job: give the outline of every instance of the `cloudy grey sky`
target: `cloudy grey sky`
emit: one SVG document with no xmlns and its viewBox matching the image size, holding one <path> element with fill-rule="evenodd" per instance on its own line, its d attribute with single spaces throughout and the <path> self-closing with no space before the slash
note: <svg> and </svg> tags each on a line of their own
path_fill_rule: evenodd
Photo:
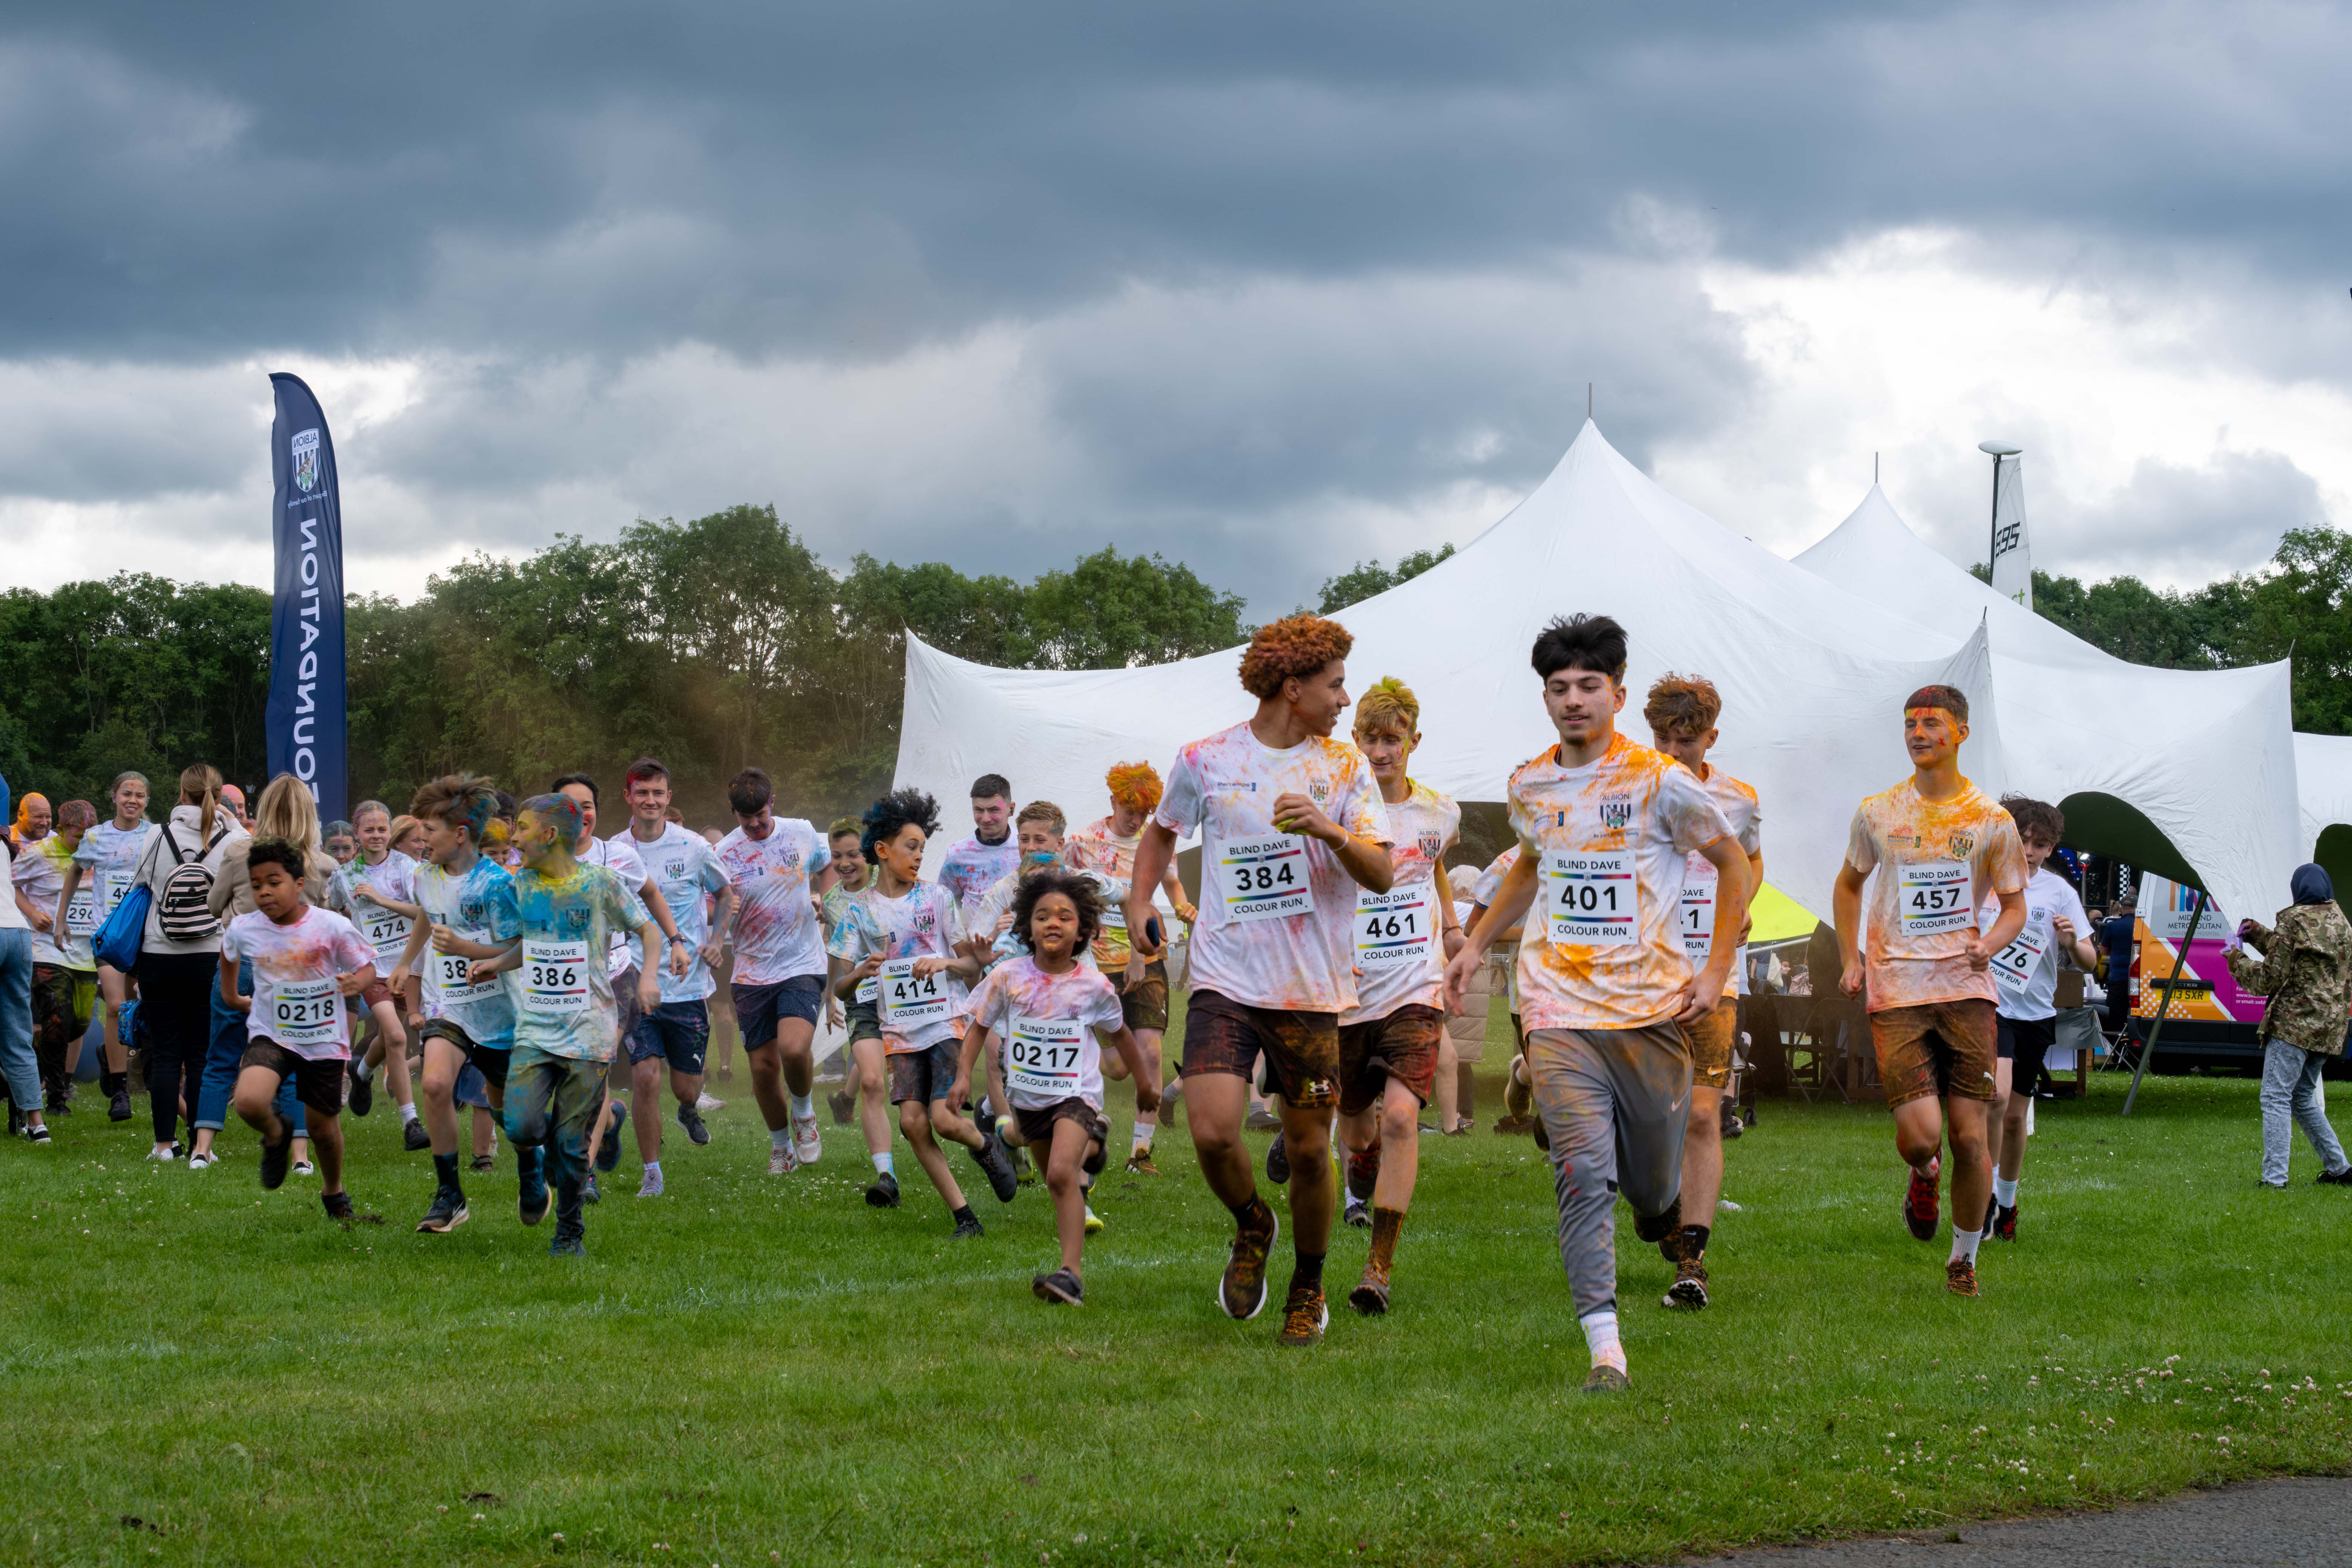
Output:
<svg viewBox="0 0 2352 1568">
<path fill-rule="evenodd" d="M 1542 476 L 1580 425 L 1589 381 L 1609 438 L 1668 486 L 1740 531 L 1785 552 L 1817 538 L 1859 500 L 1880 452 L 1891 500 L 1956 560 L 1981 553 L 1987 436 L 2024 445 L 2037 565 L 2184 584 L 2261 563 L 2286 526 L 2352 522 L 2350 14 L 2336 6 L 2262 4 L 1563 5 L 930 3 L 199 7 L 85 4 L 0 11 L 0 582 L 39 585 L 128 568 L 266 583 L 268 370 L 298 370 L 320 392 L 339 439 L 352 586 L 409 595 L 457 555 L 769 500 L 836 564 L 857 551 L 1027 574 L 1106 544 L 1162 551 L 1272 614 L 1355 560 L 1475 535 Z"/>
</svg>

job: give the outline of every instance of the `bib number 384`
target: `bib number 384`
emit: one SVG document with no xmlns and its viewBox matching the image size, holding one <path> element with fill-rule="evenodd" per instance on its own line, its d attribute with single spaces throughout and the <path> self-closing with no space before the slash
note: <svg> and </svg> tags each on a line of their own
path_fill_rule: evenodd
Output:
<svg viewBox="0 0 2352 1568">
<path fill-rule="evenodd" d="M 946 1023 L 950 1014 L 950 997 L 945 976 L 938 973 L 919 977 L 914 974 L 915 958 L 885 961 L 878 974 L 884 1020 L 900 1036 L 929 1025 Z"/>
<path fill-rule="evenodd" d="M 1634 944 L 1639 938 L 1638 897 L 1632 851 L 1599 852 L 1550 850 L 1545 853 L 1543 864 L 1548 937 L 1552 944 L 1572 946 L 1612 946 Z"/>
<path fill-rule="evenodd" d="M 1016 1016 L 1006 1043 L 1004 1061 L 1008 1091 L 1035 1102 L 1050 1102 L 1076 1095 L 1081 1075 L 1084 1025 L 1079 1021 Z"/>
<path fill-rule="evenodd" d="M 1974 912 L 1969 900 L 1970 882 L 1969 868 L 1964 861 L 1940 860 L 1903 864 L 1899 869 L 1898 894 L 1901 932 L 1905 938 L 1927 937 L 1974 929 Z"/>
<path fill-rule="evenodd" d="M 1316 907 L 1306 854 L 1307 840 L 1300 836 L 1283 834 L 1254 838 L 1221 840 L 1210 845 L 1228 922 L 1244 922 L 1284 918 L 1312 912 Z"/>
<path fill-rule="evenodd" d="M 523 1006 L 529 1011 L 544 1014 L 570 1014 L 588 1011 L 591 1003 L 588 945 L 584 941 L 523 943 Z"/>
</svg>

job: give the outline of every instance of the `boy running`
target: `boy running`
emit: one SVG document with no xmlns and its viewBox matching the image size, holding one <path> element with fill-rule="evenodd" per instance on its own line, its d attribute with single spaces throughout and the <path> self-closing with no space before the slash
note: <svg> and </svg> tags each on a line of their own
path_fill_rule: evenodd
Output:
<svg viewBox="0 0 2352 1568">
<path fill-rule="evenodd" d="M 1737 991 L 1747 951 L 1741 946 L 1721 1003 L 1685 1030 L 1692 1052 L 1694 1075 L 1683 1161 L 1680 1230 L 1659 1243 L 1662 1254 L 1677 1268 L 1677 1278 L 1663 1300 L 1668 1307 L 1704 1309 L 1708 1303 L 1708 1276 L 1704 1258 L 1721 1192 L 1723 1170 L 1723 1097 L 1729 1087 L 1738 1027 Z M 1701 781 L 1748 860 L 1749 897 L 1763 884 L 1759 805 L 1754 789 L 1707 762 L 1706 755 L 1717 740 L 1721 699 L 1712 683 L 1699 677 L 1668 674 L 1651 687 L 1643 710 L 1656 750 L 1682 763 Z M 1717 879 L 1712 864 L 1695 853 L 1686 861 L 1678 920 L 1679 934 L 1693 965 L 1703 965 L 1711 949 Z"/>
<path fill-rule="evenodd" d="M 853 816 L 836 818 L 826 830 L 835 879 L 819 902 L 823 937 L 827 946 L 827 974 L 824 996 L 827 1032 L 845 1029 L 845 1009 L 834 988 L 839 978 L 839 963 L 830 954 L 830 944 L 854 898 L 872 885 L 876 873 L 864 856 L 861 822 Z M 853 1052 L 845 1039 L 838 1051 L 844 1087 L 828 1096 L 829 1106 L 835 1124 L 847 1124 L 855 1109 L 860 1080 Z"/>
<path fill-rule="evenodd" d="M 2016 1238 L 2019 1184 L 2027 1150 L 2027 1115 L 2046 1052 L 2055 1039 L 2055 993 L 2062 953 L 2086 972 L 2095 967 L 2096 952 L 2089 938 L 2090 923 L 2074 887 L 2045 867 L 2063 833 L 2064 818 L 2056 807 L 2038 800 L 2011 795 L 2000 803 L 2016 826 L 2027 871 L 2025 923 L 1990 963 L 1997 992 L 1997 1098 L 1989 1126 L 1989 1157 L 1994 1172 L 1992 1205 L 1985 1230 L 2000 1240 Z M 1998 901 L 1989 900 L 1979 910 L 1979 923 L 1990 927 L 1998 916 Z"/>
<path fill-rule="evenodd" d="M 809 821 L 774 817 L 772 783 L 763 771 L 751 767 L 729 784 L 730 804 L 740 826 L 717 846 L 717 860 L 735 890 L 732 938 L 735 957 L 730 992 L 742 1037 L 753 1092 L 772 1136 L 769 1174 L 784 1174 L 821 1160 L 823 1146 L 814 1106 L 813 1043 L 827 966 L 815 903 L 832 886 L 831 851 Z"/>
<path fill-rule="evenodd" d="M 1124 914 L 1143 827 L 1165 794 L 1160 777 L 1148 762 L 1121 762 L 1109 768 L 1105 780 L 1112 808 L 1110 815 L 1070 834 L 1062 855 L 1066 865 L 1093 874 L 1104 896 L 1104 916 L 1093 942 L 1094 961 L 1119 995 L 1125 1022 L 1136 1039 L 1148 1079 L 1157 1090 L 1161 1076 L 1160 1047 L 1169 1020 L 1169 979 L 1164 944 L 1147 942 L 1141 977 L 1130 983 L 1128 972 L 1132 942 Z M 1159 1175 L 1150 1154 L 1160 1112 L 1138 1107 L 1125 1170 L 1130 1174 Z M 1171 865 L 1161 881 L 1177 918 L 1190 926 L 1198 916 Z M 1105 1061 L 1106 1073 L 1114 1079 L 1125 1074 L 1123 1057 Z"/>
<path fill-rule="evenodd" d="M 1194 937 L 1183 1066 L 1188 1122 L 1204 1178 L 1235 1219 L 1235 1233 L 1219 1289 L 1219 1306 L 1234 1319 L 1254 1319 L 1267 1300 L 1266 1264 L 1280 1230 L 1274 1210 L 1260 1197 L 1241 1132 L 1255 1065 L 1265 1057 L 1290 1156 L 1294 1265 L 1278 1342 L 1295 1347 L 1318 1343 L 1329 1319 L 1321 1279 L 1334 1210 L 1329 1139 L 1339 1064 L 1338 1018 L 1358 1000 L 1349 940 L 1358 886 L 1385 893 L 1393 880 L 1387 814 L 1363 753 L 1328 738 L 1347 704 L 1345 660 L 1353 638 L 1339 623 L 1302 614 L 1258 628 L 1240 664 L 1241 685 L 1258 703 L 1252 719 L 1182 748 L 1136 854 L 1125 911 L 1129 932 L 1143 931 L 1181 835 L 1202 833 L 1204 910 Z M 1131 950 L 1127 969 L 1130 986 L 1144 979 L 1145 953 Z"/>
<path fill-rule="evenodd" d="M 958 902 L 942 885 L 920 880 L 925 843 L 938 826 L 938 806 L 930 795 L 908 787 L 883 796 L 866 811 L 862 842 L 881 870 L 877 885 L 851 900 L 828 950 L 847 964 L 835 989 L 848 1001 L 852 1046 L 870 1084 L 887 1065 L 888 1100 L 899 1107 L 900 1126 L 955 1221 L 954 1240 L 980 1237 L 983 1228 L 952 1177 L 935 1134 L 973 1151 L 1000 1202 L 1009 1202 L 1017 1193 L 1017 1178 L 1001 1140 L 965 1118 L 954 1101 L 959 1043 L 953 1019 L 964 1010 L 965 984 L 978 974 L 976 963 L 958 951 L 963 927 Z M 865 1129 L 877 1173 L 865 1198 L 874 1207 L 896 1207 L 899 1200 L 887 1125 L 878 1101 L 870 1094 L 865 1109 Z"/>
<path fill-rule="evenodd" d="M 626 1035 L 638 1147 L 645 1170 L 637 1197 L 659 1197 L 665 1189 L 660 1160 L 662 1131 L 658 1111 L 662 1067 L 667 1062 L 679 1124 L 695 1146 L 709 1144 L 711 1136 L 698 1111 L 709 1032 L 707 999 L 713 990 L 721 945 L 706 908 L 705 894 L 716 896 L 716 929 L 722 931 L 732 922 L 735 893 L 711 847 L 702 837 L 671 819 L 671 784 L 667 769 L 656 760 L 641 757 L 625 773 L 625 792 L 632 813 L 627 838 L 665 903 L 691 962 L 685 971 L 664 971 L 643 944 L 636 954 L 641 972 L 660 974 L 658 1005 L 646 1008 Z"/>
<path fill-rule="evenodd" d="M 349 1220 L 354 1209 L 342 1183 L 344 1140 L 340 1122 L 349 1034 L 343 998 L 376 983 L 373 951 L 346 918 L 308 903 L 303 886 L 304 850 L 271 838 L 253 844 L 247 861 L 256 910 L 235 917 L 226 927 L 218 957 L 220 994 L 225 1006 L 248 1015 L 247 1038 L 234 1091 L 234 1106 L 242 1119 L 262 1134 L 261 1183 L 267 1190 L 281 1186 L 289 1172 L 293 1128 L 278 1117 L 272 1104 L 284 1079 L 293 1079 L 296 1097 L 308 1111 L 310 1135 L 318 1152 L 322 1203 L 331 1219 Z M 252 963 L 255 988 L 249 997 L 238 992 L 239 963 Z"/>
<path fill-rule="evenodd" d="M 468 1064 L 480 1074 L 489 1105 L 502 1109 L 513 1047 L 514 1005 L 510 989 L 499 979 L 474 980 L 473 964 L 503 959 L 520 935 L 511 873 L 479 853 L 479 842 L 496 801 L 490 781 L 475 775 L 446 775 L 419 789 L 410 809 L 423 827 L 426 861 L 414 880 L 421 919 L 406 937 L 392 984 L 404 997 L 422 1044 L 425 1111 L 436 1176 L 436 1194 L 418 1231 L 443 1235 L 466 1223 L 469 1215 L 460 1177 L 457 1084 Z M 550 1205 L 541 1148 L 518 1149 L 521 1220 L 527 1226 L 540 1224 Z"/>
<path fill-rule="evenodd" d="M 1358 998 L 1339 1023 L 1339 1128 L 1347 1149 L 1348 1219 L 1354 1224 L 1366 1206 L 1372 1233 L 1368 1264 L 1348 1303 L 1367 1316 L 1388 1310 L 1394 1252 L 1417 1175 L 1419 1112 L 1432 1099 L 1444 1027 L 1444 965 L 1462 942 L 1447 891 L 1439 880 L 1444 855 L 1457 841 L 1461 810 L 1450 798 L 1410 780 L 1407 769 L 1418 740 L 1418 700 L 1402 682 L 1389 677 L 1374 684 L 1357 704 L 1352 734 L 1376 781 L 1389 818 L 1394 880 L 1387 892 L 1357 889 L 1353 923 Z"/>
<path fill-rule="evenodd" d="M 1901 1155 L 1912 1170 L 1903 1215 L 1914 1237 L 1931 1242 L 1939 1220 L 1939 1151 L 1949 1130 L 1955 1222 L 1947 1287 L 1956 1296 L 1978 1296 L 1975 1263 L 1982 1230 L 1959 1228 L 1962 1217 L 1984 1221 L 1990 1192 L 1986 1121 L 1997 1090 L 1997 1029 L 1990 959 L 2009 945 L 2025 923 L 2026 862 L 2014 822 L 1959 773 L 1958 752 L 1969 733 L 1967 696 L 1950 686 L 1931 684 L 1906 700 L 1903 738 L 1916 771 L 1911 778 L 1862 803 L 1853 821 L 1848 855 L 1833 887 L 1833 913 L 1842 964 L 1840 988 L 1849 998 L 1866 991 L 1873 1042 Z M 1979 931 L 1977 911 L 1988 899 L 1997 899 L 2000 910 L 1989 930 Z M 1862 905 L 1865 884 L 1876 870 L 1866 917 Z"/>
<path fill-rule="evenodd" d="M 416 863 L 411 857 L 392 848 L 392 813 L 383 802 L 369 800 L 353 808 L 352 829 L 359 853 L 341 868 L 332 888 L 331 908 L 352 920 L 376 953 L 378 974 L 388 975 L 401 965 L 410 935 L 422 913 L 415 900 Z M 367 1116 L 373 1102 L 372 1073 L 382 1066 L 403 1121 L 404 1148 L 411 1152 L 428 1147 L 430 1141 L 413 1101 L 404 1037 L 392 989 L 381 983 L 360 999 L 374 1026 L 367 1049 L 352 1060 L 349 1107 L 353 1116 Z"/>
<path fill-rule="evenodd" d="M 1102 1115 L 1101 1039 L 1108 1038 L 1136 1076 L 1139 1103 L 1154 1104 L 1157 1093 L 1142 1070 L 1140 1052 L 1108 980 L 1079 960 L 1100 916 L 1099 897 L 1089 881 L 1064 868 L 1049 866 L 1025 876 L 1013 900 L 1012 930 L 1021 934 L 1027 951 L 993 966 L 972 996 L 952 1100 L 961 1101 L 975 1060 L 985 1055 L 990 1100 L 1010 1106 L 1021 1143 L 1041 1149 L 1061 1247 L 1061 1268 L 1033 1278 L 1033 1293 L 1049 1303 L 1083 1305 L 1081 1259 L 1087 1218 L 1085 1183 L 1100 1170 L 1110 1127 Z"/>
<path fill-rule="evenodd" d="M 1531 659 L 1559 743 L 1515 771 L 1507 789 L 1509 815 L 1522 849 L 1481 921 L 1447 968 L 1448 999 L 1459 998 L 1497 930 L 1518 922 L 1541 893 L 1519 949 L 1518 978 L 1532 1095 L 1554 1165 L 1560 1254 L 1591 1360 L 1585 1393 L 1622 1391 L 1628 1380 L 1616 1310 L 1613 1201 L 1622 1187 L 1642 1240 L 1656 1244 L 1680 1228 L 1679 1195 L 1692 1066 L 1685 1028 L 1698 1023 L 1723 997 L 1748 906 L 1747 859 L 1706 788 L 1686 767 L 1617 732 L 1614 720 L 1626 700 L 1627 633 L 1612 617 L 1582 615 L 1554 620 L 1536 640 Z M 1713 935 L 1705 964 L 1695 972 L 1676 928 L 1688 855 L 1701 853 L 1719 878 Z"/>
</svg>

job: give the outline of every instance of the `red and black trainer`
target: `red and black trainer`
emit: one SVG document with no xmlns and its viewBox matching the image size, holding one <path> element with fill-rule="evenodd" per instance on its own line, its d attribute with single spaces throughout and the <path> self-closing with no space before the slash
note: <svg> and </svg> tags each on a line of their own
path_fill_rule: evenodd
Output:
<svg viewBox="0 0 2352 1568">
<path fill-rule="evenodd" d="M 2016 1239 L 2018 1211 L 2016 1205 L 1999 1205 L 1990 1227 L 1990 1233 L 1997 1239 L 2006 1242 L 2012 1242 Z"/>
<path fill-rule="evenodd" d="M 1976 1298 L 1980 1294 L 1973 1261 L 1962 1258 L 1954 1258 L 1948 1263 L 1948 1290 L 1958 1297 Z"/>
<path fill-rule="evenodd" d="M 1937 1234 L 1940 1218 L 1939 1185 L 1940 1160 L 1935 1160 L 1922 1172 L 1918 1167 L 1913 1167 L 1903 1209 L 1904 1218 L 1912 1235 L 1922 1241 L 1932 1241 Z"/>
</svg>

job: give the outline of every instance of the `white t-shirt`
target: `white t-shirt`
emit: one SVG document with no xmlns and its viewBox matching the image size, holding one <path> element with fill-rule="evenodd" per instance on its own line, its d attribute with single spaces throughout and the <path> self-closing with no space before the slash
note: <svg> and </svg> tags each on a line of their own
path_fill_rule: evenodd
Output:
<svg viewBox="0 0 2352 1568">
<path fill-rule="evenodd" d="M 1444 918 L 1438 901 L 1448 895 L 1438 882 L 1444 855 L 1457 838 L 1461 812 L 1453 799 L 1415 783 L 1405 802 L 1384 805 L 1393 837 L 1391 851 L 1395 880 L 1386 895 L 1357 887 L 1352 940 L 1358 995 L 1356 1005 L 1340 1016 L 1342 1026 L 1383 1018 L 1410 1004 L 1444 1009 Z"/>
<path fill-rule="evenodd" d="M 1098 1032 L 1115 1035 L 1124 1024 L 1119 994 L 1099 971 L 1079 963 L 1062 975 L 1048 974 L 1025 952 L 994 966 L 971 996 L 969 1017 L 993 1032 L 1003 1060 L 1008 1095 L 1015 1108 L 1042 1109 L 1075 1096 L 1099 1111 L 1104 1099 Z"/>
<path fill-rule="evenodd" d="M 705 895 L 727 887 L 728 878 L 710 845 L 702 837 L 676 823 L 667 823 L 661 837 L 650 842 L 630 837 L 630 846 L 641 858 L 646 871 L 668 905 L 672 920 L 690 955 L 690 965 L 683 977 L 671 973 L 667 964 L 660 964 L 660 1001 L 665 1005 L 699 1000 L 711 994 L 717 981 L 698 954 L 710 929 Z M 642 966 L 645 955 L 639 951 L 637 959 Z"/>
<path fill-rule="evenodd" d="M 1021 858 L 1016 834 L 1009 829 L 1005 837 L 993 845 L 982 842 L 975 834 L 950 846 L 942 861 L 938 879 L 957 899 L 963 909 L 968 925 L 981 900 L 997 881 L 1017 870 Z"/>
<path fill-rule="evenodd" d="M 808 820 L 776 817 L 766 838 L 751 839 L 740 826 L 719 843 L 716 855 L 739 900 L 734 926 L 734 984 L 765 985 L 826 972 L 825 954 L 809 884 L 832 863 L 829 845 Z"/>
<path fill-rule="evenodd" d="M 1352 940 L 1357 885 L 1328 846 L 1274 826 L 1272 804 L 1283 794 L 1306 795 L 1338 826 L 1355 837 L 1385 846 L 1392 841 L 1388 815 L 1367 762 L 1354 746 L 1317 736 L 1280 752 L 1263 746 L 1245 721 L 1181 749 L 1153 820 L 1181 837 L 1198 828 L 1203 840 L 1202 906 L 1189 960 L 1192 985 L 1243 1005 L 1277 1010 L 1341 1014 L 1357 1003 Z"/>
<path fill-rule="evenodd" d="M 2090 933 L 2090 922 L 2074 886 L 2045 867 L 2030 877 L 2023 892 L 2028 916 L 2017 937 L 1992 960 L 1991 971 L 1996 985 L 1997 1014 L 2026 1022 L 2055 1017 L 2054 995 L 2060 962 L 2054 921 L 2062 915 L 2071 921 L 2078 941 Z M 1990 931 L 1999 915 L 1999 898 L 1988 898 L 1979 910 L 1979 931 Z"/>
<path fill-rule="evenodd" d="M 1702 783 L 1681 763 L 1620 733 L 1599 759 L 1578 768 L 1562 767 L 1555 746 L 1515 771 L 1507 788 L 1509 816 L 1525 854 L 1537 857 L 1538 891 L 1525 919 L 1518 964 L 1520 1012 L 1527 1029 L 1609 1030 L 1644 1027 L 1673 1017 L 1676 994 L 1694 974 L 1676 927 L 1687 856 L 1732 831 Z"/>
<path fill-rule="evenodd" d="M 1719 877 L 1711 862 L 1695 851 L 1686 859 L 1678 927 L 1686 954 L 1695 969 L 1703 967 L 1711 949 L 1715 918 L 1715 894 Z M 1741 851 L 1751 858 L 1760 853 L 1760 805 L 1755 789 L 1712 764 L 1701 784 L 1724 816 Z M 1746 993 L 1746 946 L 1742 943 L 1727 981 L 1726 996 Z M 1751 900 L 1758 889 L 1748 889 Z"/>
<path fill-rule="evenodd" d="M 345 1059 L 350 1056 L 348 1025 L 338 979 L 373 963 L 376 954 L 348 919 L 331 910 L 307 906 L 299 920 L 283 927 L 257 910 L 235 917 L 226 929 L 220 952 L 230 963 L 252 962 L 254 981 L 247 1030 L 251 1039 L 267 1039 L 306 1059 Z"/>
<path fill-rule="evenodd" d="M 31 923 L 16 905 L 14 890 L 18 880 L 13 853 L 13 847 L 5 831 L 0 831 L 0 870 L 5 870 L 9 890 L 7 896 L 0 899 L 0 930 L 31 930 Z M 34 935 L 36 947 L 40 943 L 40 932 Z M 34 854 L 26 859 L 39 858 L 39 851 L 37 846 Z M 51 897 L 52 907 L 55 900 L 53 889 Z"/>
<path fill-rule="evenodd" d="M 625 831 L 608 839 L 591 839 L 587 850 L 575 850 L 575 858 L 580 864 L 602 866 L 609 869 L 630 892 L 641 894 L 647 879 L 644 864 Z M 608 975 L 616 978 L 637 964 L 635 945 L 625 931 L 614 931 L 607 963 Z"/>
<path fill-rule="evenodd" d="M 902 1054 L 919 1050 L 958 1037 L 966 1003 L 965 987 L 950 973 L 939 973 L 918 982 L 898 967 L 920 957 L 955 958 L 955 944 L 964 934 L 961 906 L 955 896 L 939 883 L 919 882 L 898 899 L 884 898 L 877 884 L 850 898 L 826 951 L 851 968 L 877 954 L 886 962 L 869 995 L 861 985 L 856 999 L 877 1005 L 886 1054 Z"/>
<path fill-rule="evenodd" d="M 417 862 L 399 850 L 389 850 L 382 862 L 370 866 L 362 856 L 340 868 L 333 885 L 334 909 L 351 920 L 376 952 L 379 975 L 388 976 L 402 956 L 415 921 L 370 900 L 358 897 L 353 889 L 362 883 L 402 903 L 416 903 Z"/>
<path fill-rule="evenodd" d="M 128 830 L 117 828 L 111 820 L 93 825 L 85 834 L 71 858 L 83 868 L 82 882 L 95 886 L 96 918 L 100 926 L 133 882 L 136 869 L 150 838 L 156 833 L 155 824 L 142 821 Z"/>
<path fill-rule="evenodd" d="M 68 910 L 67 929 L 55 928 L 57 902 L 62 889 L 64 868 L 72 859 L 60 837 L 53 833 L 16 858 L 10 874 L 14 888 L 36 907 L 51 916 L 52 930 L 33 932 L 33 962 L 87 972 L 95 968 L 90 942 L 99 923 L 96 892 L 86 874 Z"/>
</svg>

